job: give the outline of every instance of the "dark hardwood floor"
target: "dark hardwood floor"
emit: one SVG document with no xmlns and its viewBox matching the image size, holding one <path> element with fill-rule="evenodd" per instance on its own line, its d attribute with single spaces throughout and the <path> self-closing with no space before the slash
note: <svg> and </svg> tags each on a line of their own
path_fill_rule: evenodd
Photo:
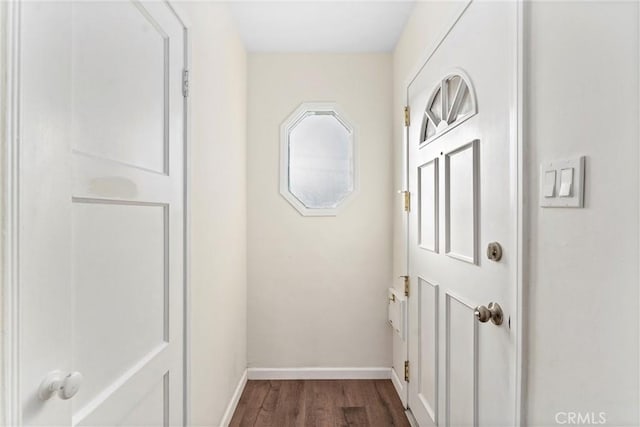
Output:
<svg viewBox="0 0 640 427">
<path fill-rule="evenodd" d="M 248 381 L 233 417 L 230 426 L 282 427 L 293 426 L 335 427 L 340 426 L 374 426 L 385 427 L 410 425 L 404 413 L 404 408 L 390 380 L 284 380 L 280 381 Z"/>
</svg>

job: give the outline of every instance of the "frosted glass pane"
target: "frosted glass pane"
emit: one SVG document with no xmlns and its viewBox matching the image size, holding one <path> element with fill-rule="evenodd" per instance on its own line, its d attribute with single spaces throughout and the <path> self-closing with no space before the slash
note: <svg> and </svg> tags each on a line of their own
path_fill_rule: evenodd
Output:
<svg viewBox="0 0 640 427">
<path fill-rule="evenodd" d="M 310 113 L 294 126 L 289 135 L 289 191 L 308 208 L 324 209 L 329 208 L 335 208 L 347 195 L 353 191 L 354 184 L 353 157 L 353 149 L 351 133 L 332 113 Z"/>
</svg>

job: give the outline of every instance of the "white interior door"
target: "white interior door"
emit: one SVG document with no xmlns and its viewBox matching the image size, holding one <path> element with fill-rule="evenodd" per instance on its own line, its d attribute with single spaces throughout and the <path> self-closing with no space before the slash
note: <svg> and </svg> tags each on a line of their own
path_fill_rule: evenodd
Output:
<svg viewBox="0 0 640 427">
<path fill-rule="evenodd" d="M 517 206 L 516 72 L 517 12 L 515 2 L 472 2 L 409 87 L 410 123 L 408 138 L 409 189 L 413 198 L 409 219 L 409 265 L 411 281 L 409 355 L 410 364 L 409 407 L 421 426 L 515 426 L 516 388 Z M 502 259 L 493 261 L 487 257 L 487 246 L 497 241 L 502 249 Z M 497 305 L 493 311 L 480 309 L 481 321 L 476 317 L 476 307 L 488 306 L 492 301 L 500 306 L 504 318 L 499 325 Z"/>
<path fill-rule="evenodd" d="M 165 2 L 138 3 L 128 2 L 23 2 L 20 22 L 21 112 L 19 213 L 20 219 L 19 258 L 21 331 L 19 384 L 23 425 L 70 426 L 158 426 L 183 424 L 184 181 L 184 102 L 181 77 L 185 66 L 184 27 Z M 76 396 L 64 401 L 56 394 L 44 402 L 38 395 L 40 383 L 50 371 L 79 372 L 83 378 Z"/>
</svg>

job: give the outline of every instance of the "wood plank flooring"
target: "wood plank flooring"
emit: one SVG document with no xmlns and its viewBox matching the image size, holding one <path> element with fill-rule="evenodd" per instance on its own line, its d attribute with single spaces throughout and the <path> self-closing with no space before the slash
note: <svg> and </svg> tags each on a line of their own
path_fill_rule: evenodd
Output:
<svg viewBox="0 0 640 427">
<path fill-rule="evenodd" d="M 407 427 L 411 426 L 404 413 L 404 408 L 390 380 L 292 380 L 264 381 L 248 381 L 230 424 L 231 427 L 285 427 L 289 426 L 316 427 L 367 426 L 382 427 L 400 426 Z"/>
</svg>

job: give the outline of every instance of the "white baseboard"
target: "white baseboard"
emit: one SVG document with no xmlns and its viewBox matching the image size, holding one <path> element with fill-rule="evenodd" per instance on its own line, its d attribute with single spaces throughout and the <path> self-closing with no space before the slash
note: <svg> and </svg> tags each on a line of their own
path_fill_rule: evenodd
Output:
<svg viewBox="0 0 640 427">
<path fill-rule="evenodd" d="M 402 381 L 394 368 L 391 368 L 391 380 L 402 403 L 406 406 L 406 383 L 403 379 Z"/>
<path fill-rule="evenodd" d="M 391 368 L 383 367 L 370 367 L 360 368 L 354 367 L 336 368 L 314 367 L 305 367 L 301 368 L 248 368 L 248 380 L 317 380 L 350 379 L 391 379 Z"/>
<path fill-rule="evenodd" d="M 246 369 L 245 369 L 232 396 L 230 401 L 226 409 L 220 424 L 221 427 L 227 427 L 230 423 L 239 401 L 248 379 L 248 373 Z"/>
</svg>

